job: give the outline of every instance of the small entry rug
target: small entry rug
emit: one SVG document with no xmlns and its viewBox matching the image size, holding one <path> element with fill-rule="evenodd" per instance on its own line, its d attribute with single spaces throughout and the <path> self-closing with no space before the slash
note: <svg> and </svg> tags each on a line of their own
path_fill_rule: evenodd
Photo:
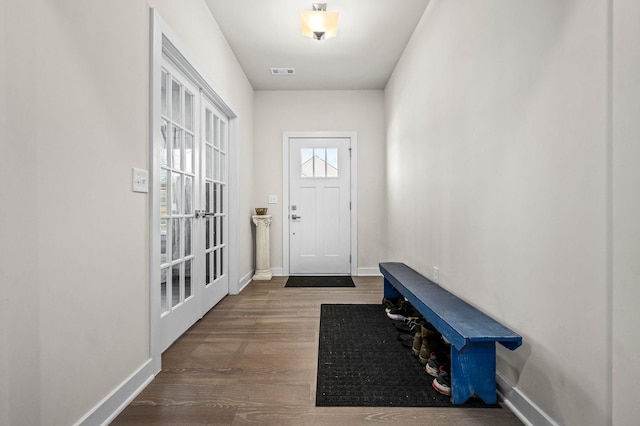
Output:
<svg viewBox="0 0 640 426">
<path fill-rule="evenodd" d="M 391 321 L 387 317 L 382 305 L 358 304 L 322 304 L 321 308 L 317 381 L 316 406 L 418 407 L 443 407 L 452 406 L 449 396 L 442 395 L 432 388 L 432 382 L 434 378 L 426 373 L 416 357 L 411 354 L 411 348 L 404 347 L 398 339 L 398 332 Z M 462 407 L 488 407 L 481 400 L 471 399 Z"/>
<path fill-rule="evenodd" d="M 285 287 L 355 287 L 355 284 L 350 276 L 290 276 L 286 282 Z"/>
</svg>

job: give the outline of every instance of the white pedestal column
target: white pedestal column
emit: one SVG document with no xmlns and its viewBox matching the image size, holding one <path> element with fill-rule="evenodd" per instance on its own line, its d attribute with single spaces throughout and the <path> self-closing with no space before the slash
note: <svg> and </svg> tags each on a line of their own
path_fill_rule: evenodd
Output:
<svg viewBox="0 0 640 426">
<path fill-rule="evenodd" d="M 253 222 L 256 226 L 256 270 L 252 280 L 271 280 L 272 276 L 270 268 L 270 256 L 269 249 L 270 245 L 269 230 L 272 215 L 252 215 Z"/>
</svg>

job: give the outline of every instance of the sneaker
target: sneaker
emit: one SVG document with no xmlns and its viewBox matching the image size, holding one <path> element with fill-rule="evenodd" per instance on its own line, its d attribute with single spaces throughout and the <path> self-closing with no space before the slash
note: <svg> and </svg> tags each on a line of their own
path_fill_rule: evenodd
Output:
<svg viewBox="0 0 640 426">
<path fill-rule="evenodd" d="M 397 308 L 401 305 L 400 304 L 403 299 L 397 298 L 393 299 L 389 299 L 385 297 L 383 297 L 382 301 L 382 305 L 385 309 L 390 308 Z"/>
<path fill-rule="evenodd" d="M 429 358 L 425 367 L 425 371 L 430 375 L 434 377 L 438 376 L 441 366 L 447 366 L 449 363 L 447 356 L 447 361 L 441 362 L 440 360 L 436 354 L 436 352 L 431 352 Z"/>
<path fill-rule="evenodd" d="M 389 318 L 393 320 L 407 321 L 409 317 L 408 310 L 408 304 L 405 300 L 401 300 L 400 302 L 395 305 L 391 303 L 387 306 L 385 310 Z"/>
<path fill-rule="evenodd" d="M 433 380 L 432 385 L 435 390 L 442 394 L 449 396 L 451 395 L 451 381 L 449 373 L 446 370 L 444 365 L 441 365 L 437 377 Z"/>
<path fill-rule="evenodd" d="M 391 309 L 393 308 L 387 308 L 386 311 L 388 318 L 392 319 L 393 320 L 398 320 L 403 321 L 407 319 L 407 317 L 403 315 L 402 311 Z"/>
</svg>

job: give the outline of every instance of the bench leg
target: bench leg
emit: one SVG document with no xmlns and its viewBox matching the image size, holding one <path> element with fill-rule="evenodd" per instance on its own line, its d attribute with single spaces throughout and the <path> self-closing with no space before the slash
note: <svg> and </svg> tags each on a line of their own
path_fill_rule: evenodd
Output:
<svg viewBox="0 0 640 426">
<path fill-rule="evenodd" d="M 451 368 L 452 390 L 451 400 L 453 404 L 464 404 L 474 393 L 479 397 L 487 404 L 492 405 L 497 403 L 496 388 L 496 353 L 495 342 L 480 342 L 468 344 L 458 352 L 452 345 L 451 350 Z"/>
<path fill-rule="evenodd" d="M 385 277 L 384 279 L 384 297 L 387 299 L 395 299 L 401 297 L 401 295 L 391 284 Z"/>
</svg>

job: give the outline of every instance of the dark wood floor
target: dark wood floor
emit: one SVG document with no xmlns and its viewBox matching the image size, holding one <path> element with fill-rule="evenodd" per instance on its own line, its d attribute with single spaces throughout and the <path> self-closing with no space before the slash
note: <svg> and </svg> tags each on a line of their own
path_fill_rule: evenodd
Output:
<svg viewBox="0 0 640 426">
<path fill-rule="evenodd" d="M 356 425 L 376 423 L 411 425 L 519 425 L 523 424 L 507 409 L 346 407 L 315 407 L 315 396 L 320 303 L 380 303 L 382 295 L 382 279 L 377 277 L 353 277 L 357 288 L 283 288 L 286 277 L 275 277 L 271 282 L 252 282 L 240 295 L 226 297 L 163 354 L 161 371 L 154 380 L 115 420 L 113 425 L 193 425 L 198 424 L 221 425 Z"/>
</svg>

